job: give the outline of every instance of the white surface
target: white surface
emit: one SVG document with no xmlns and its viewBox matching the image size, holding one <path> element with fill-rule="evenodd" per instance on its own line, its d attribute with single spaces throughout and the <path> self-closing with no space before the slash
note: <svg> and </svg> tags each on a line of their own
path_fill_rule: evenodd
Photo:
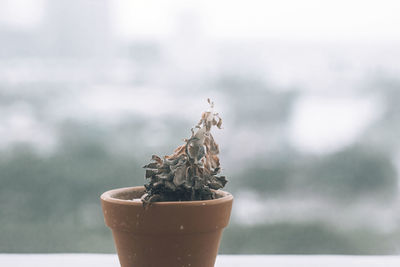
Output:
<svg viewBox="0 0 400 267">
<path fill-rule="evenodd" d="M 396 267 L 400 266 L 400 256 L 293 256 L 281 255 L 277 256 L 265 255 L 219 255 L 215 267 L 262 267 L 266 266 L 277 267 L 365 267 Z M 73 267 L 85 266 L 108 267 L 119 266 L 118 260 L 116 255 L 108 254 L 0 254 L 0 267 L 23 267 L 27 266 L 32 267 L 55 267 L 66 267 L 75 266 Z"/>
</svg>

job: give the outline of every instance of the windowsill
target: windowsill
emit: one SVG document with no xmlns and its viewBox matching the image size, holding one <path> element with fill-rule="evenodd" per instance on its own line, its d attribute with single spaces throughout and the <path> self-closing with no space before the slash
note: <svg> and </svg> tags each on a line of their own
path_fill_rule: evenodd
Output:
<svg viewBox="0 0 400 267">
<path fill-rule="evenodd" d="M 215 267 L 245 267 L 250 266 L 296 267 L 338 267 L 396 267 L 400 266 L 400 256 L 349 256 L 329 255 L 325 256 L 315 255 L 307 255 L 303 256 L 291 255 L 219 255 L 216 262 Z M 72 266 L 76 267 L 83 266 L 110 267 L 119 266 L 117 256 L 113 254 L 0 254 L 0 266 L 11 266 L 16 267 L 35 266 L 48 267 L 46 266 L 68 267 Z"/>
</svg>

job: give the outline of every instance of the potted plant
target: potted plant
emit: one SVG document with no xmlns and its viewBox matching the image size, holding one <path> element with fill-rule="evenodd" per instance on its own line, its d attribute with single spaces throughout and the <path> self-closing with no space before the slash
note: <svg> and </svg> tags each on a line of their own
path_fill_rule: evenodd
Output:
<svg viewBox="0 0 400 267">
<path fill-rule="evenodd" d="M 177 148 L 172 155 L 163 158 L 153 155 L 150 163 L 144 166 L 146 170 L 145 176 L 148 180 L 147 185 L 142 186 L 116 189 L 105 192 L 101 197 L 102 207 L 106 225 L 111 228 L 119 258 L 122 267 L 210 267 L 214 265 L 223 229 L 228 225 L 233 199 L 232 195 L 221 190 L 225 185 L 227 181 L 224 176 L 218 176 L 220 170 L 219 155 L 219 149 L 213 138 L 210 130 L 214 127 L 221 128 L 222 121 L 218 114 L 213 111 L 214 104 L 208 99 L 211 109 L 202 114 L 200 122 L 195 126 L 189 139 L 184 139 L 185 143 Z"/>
</svg>

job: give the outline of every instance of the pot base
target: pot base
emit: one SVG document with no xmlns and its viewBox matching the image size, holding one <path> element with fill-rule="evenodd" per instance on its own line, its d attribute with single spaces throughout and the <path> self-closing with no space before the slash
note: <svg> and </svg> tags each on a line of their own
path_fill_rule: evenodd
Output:
<svg viewBox="0 0 400 267">
<path fill-rule="evenodd" d="M 222 230 L 212 232 L 182 235 L 158 235 L 154 236 L 146 235 L 134 235 L 128 238 L 126 237 L 127 233 L 123 232 L 113 231 L 113 234 L 121 266 L 126 267 L 176 267 L 180 266 L 191 267 L 212 267 L 214 266 Z"/>
</svg>

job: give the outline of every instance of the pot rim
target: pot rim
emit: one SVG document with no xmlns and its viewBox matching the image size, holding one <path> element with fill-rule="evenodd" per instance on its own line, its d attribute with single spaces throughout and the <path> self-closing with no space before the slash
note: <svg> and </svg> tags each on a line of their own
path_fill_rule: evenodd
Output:
<svg viewBox="0 0 400 267">
<path fill-rule="evenodd" d="M 228 192 L 221 190 L 212 190 L 223 196 L 216 199 L 207 200 L 185 201 L 176 201 L 158 202 L 154 202 L 150 205 L 161 206 L 192 206 L 211 205 L 215 205 L 234 200 L 233 199 L 233 195 Z M 135 186 L 133 187 L 126 187 L 109 190 L 103 193 L 100 197 L 102 201 L 108 202 L 116 204 L 132 206 L 142 206 L 144 202 L 140 202 L 113 197 L 117 194 L 128 192 L 140 189 L 145 189 L 144 186 Z"/>
</svg>

